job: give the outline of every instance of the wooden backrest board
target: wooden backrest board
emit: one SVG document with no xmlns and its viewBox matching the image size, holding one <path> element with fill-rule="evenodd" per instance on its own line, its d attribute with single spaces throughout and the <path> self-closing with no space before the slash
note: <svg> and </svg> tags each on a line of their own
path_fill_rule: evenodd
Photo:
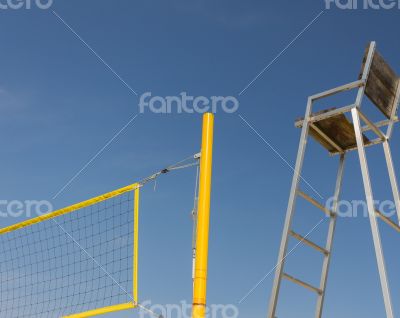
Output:
<svg viewBox="0 0 400 318">
<path fill-rule="evenodd" d="M 399 85 L 400 81 L 398 76 L 380 54 L 377 50 L 375 50 L 371 65 L 370 71 L 367 82 L 365 93 L 374 104 L 386 117 L 390 119 L 394 107 L 396 107 L 396 111 L 397 113 L 398 102 L 395 100 L 398 93 Z M 359 78 L 361 79 L 363 74 L 365 65 L 370 48 L 370 46 L 368 46 L 365 53 Z"/>
</svg>

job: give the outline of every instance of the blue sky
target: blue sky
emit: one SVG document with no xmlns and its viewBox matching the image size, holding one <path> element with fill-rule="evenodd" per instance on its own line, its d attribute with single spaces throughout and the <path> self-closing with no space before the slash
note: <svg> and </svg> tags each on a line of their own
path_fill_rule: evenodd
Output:
<svg viewBox="0 0 400 318">
<path fill-rule="evenodd" d="M 52 9 L 74 29 L 119 75 L 138 94 L 150 91 L 157 96 L 176 95 L 184 91 L 196 96 L 233 95 L 239 99 L 241 109 L 235 114 L 217 113 L 215 120 L 215 147 L 208 303 L 236 303 L 272 269 L 276 262 L 292 175 L 290 168 L 238 116 L 243 116 L 291 165 L 295 161 L 300 131 L 293 127 L 294 119 L 303 115 L 308 95 L 357 79 L 365 46 L 371 40 L 377 41 L 379 50 L 400 74 L 400 44 L 396 32 L 399 22 L 399 10 L 326 10 L 243 94 L 239 94 L 325 7 L 324 1 L 155 1 L 75 1 L 55 1 Z M 2 178 L 1 197 L 8 200 L 50 199 L 56 208 L 126 185 L 199 151 L 201 128 L 201 115 L 161 115 L 146 113 L 138 116 L 57 198 L 52 198 L 138 111 L 138 97 L 118 78 L 49 10 L 1 10 L 0 109 L 0 130 Z M 169 175 L 159 180 L 156 191 L 150 185 L 144 190 L 141 209 L 140 299 L 162 304 L 191 300 L 191 212 L 195 171 L 193 169 Z M 381 317 L 385 316 L 368 219 L 361 217 L 339 219 L 326 300 L 325 317 Z M 330 158 L 315 142 L 309 142 L 304 177 L 327 198 L 333 194 L 337 158 Z M 312 317 L 315 298 L 300 288 L 284 283 L 278 317 Z M 400 314 L 399 260 L 396 255 L 399 238 L 389 227 L 381 225 L 396 314 Z M 318 280 L 321 259 L 306 247 L 298 249 L 288 260 L 288 272 L 313 282 Z M 240 317 L 253 318 L 266 316 L 273 275 L 269 275 L 239 307 Z M 391 199 L 382 150 L 378 147 L 368 151 L 376 199 Z M 364 199 L 357 154 L 351 153 L 346 166 L 343 199 Z M 304 234 L 320 219 L 320 214 L 308 205 L 299 205 L 295 223 Z M 395 129 L 392 144 L 397 171 L 399 166 L 399 132 Z M 321 226 L 311 235 L 316 241 L 323 242 L 327 226 Z M 5 226 L 23 219 L 1 218 L 0 225 Z M 127 313 L 109 317 L 128 317 Z"/>
</svg>

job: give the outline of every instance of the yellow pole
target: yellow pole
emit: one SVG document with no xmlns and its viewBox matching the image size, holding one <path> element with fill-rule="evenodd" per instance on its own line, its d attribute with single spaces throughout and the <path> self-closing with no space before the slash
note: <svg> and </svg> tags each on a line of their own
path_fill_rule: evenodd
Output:
<svg viewBox="0 0 400 318">
<path fill-rule="evenodd" d="M 139 305 L 138 304 L 138 264 L 139 242 L 139 203 L 140 193 L 140 189 L 139 187 L 134 190 L 134 244 L 133 267 L 133 301 L 135 306 Z"/>
<path fill-rule="evenodd" d="M 212 171 L 213 136 L 214 115 L 210 113 L 206 113 L 203 117 L 202 144 L 201 149 L 200 174 L 198 207 L 197 226 L 196 256 L 195 263 L 194 291 L 193 296 L 193 301 L 192 318 L 205 318 L 206 310 L 207 271 L 208 263 L 208 252 L 209 230 L 210 208 L 211 181 Z"/>
</svg>

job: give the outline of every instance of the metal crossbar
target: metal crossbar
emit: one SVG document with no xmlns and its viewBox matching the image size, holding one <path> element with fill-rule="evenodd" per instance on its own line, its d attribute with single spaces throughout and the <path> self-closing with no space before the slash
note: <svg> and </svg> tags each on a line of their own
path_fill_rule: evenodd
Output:
<svg viewBox="0 0 400 318">
<path fill-rule="evenodd" d="M 324 254 L 327 255 L 329 254 L 329 251 L 324 248 L 323 248 L 316 244 L 306 238 L 295 232 L 291 230 L 290 232 L 289 232 L 291 236 L 297 239 L 301 242 L 307 245 Z"/>
<path fill-rule="evenodd" d="M 305 288 L 317 293 L 317 294 L 321 295 L 322 293 L 323 292 L 319 289 L 303 281 L 285 273 L 283 273 L 283 278 L 287 279 L 288 280 Z"/>
<path fill-rule="evenodd" d="M 397 111 L 400 99 L 400 79 L 395 78 L 390 68 L 376 52 L 376 45 L 373 41 L 368 48 L 363 65 L 363 70 L 359 80 L 309 97 L 304 118 L 297 121 L 295 125 L 302 128 L 299 146 L 282 237 L 267 318 L 275 318 L 282 279 L 288 280 L 317 293 L 316 318 L 322 317 L 327 281 L 331 258 L 333 242 L 337 218 L 338 203 L 342 186 L 345 157 L 349 151 L 357 150 L 362 174 L 364 187 L 369 213 L 369 217 L 387 318 L 394 318 L 392 303 L 377 219 L 380 219 L 398 232 L 400 232 L 400 196 L 389 143 L 394 124 L 398 122 Z M 333 206 L 329 209 L 299 189 L 299 183 L 305 155 L 307 140 L 310 134 L 333 155 L 339 154 L 340 158 L 334 194 Z M 365 148 L 378 144 L 383 144 L 385 157 L 398 218 L 397 223 L 374 208 L 373 194 L 366 156 Z M 324 257 L 319 288 L 288 275 L 284 271 L 287 255 L 288 241 L 292 237 L 322 253 Z M 292 225 L 296 202 L 299 196 L 324 212 L 329 218 L 329 228 L 325 247 L 320 246 L 292 230 Z M 341 108 L 313 114 L 312 110 L 314 102 L 323 98 L 352 89 L 358 89 L 355 103 Z M 360 110 L 364 95 L 368 96 L 385 115 L 389 119 L 373 122 Z M 391 91 L 391 96 L 382 96 L 382 92 L 376 92 L 381 87 L 373 82 L 377 78 L 386 76 L 386 83 L 391 82 L 391 88 L 396 87 L 394 83 L 398 82 L 396 94 Z M 362 133 L 368 131 L 374 132 L 379 138 L 370 140 Z M 351 123 L 345 116 L 348 112 L 351 116 Z M 380 129 L 387 126 L 386 134 Z M 365 126 L 361 126 L 361 121 L 365 122 Z M 393 98 L 393 104 L 389 103 Z"/>
<path fill-rule="evenodd" d="M 383 221 L 394 229 L 398 232 L 400 232 L 400 226 L 398 225 L 393 221 L 389 218 L 385 216 L 379 211 L 376 210 L 376 212 L 377 216 L 383 220 Z"/>
<path fill-rule="evenodd" d="M 323 205 L 302 191 L 298 190 L 298 195 L 300 196 L 311 203 L 325 213 L 326 215 L 330 217 L 334 217 L 335 216 L 334 212 L 328 209 Z"/>
</svg>

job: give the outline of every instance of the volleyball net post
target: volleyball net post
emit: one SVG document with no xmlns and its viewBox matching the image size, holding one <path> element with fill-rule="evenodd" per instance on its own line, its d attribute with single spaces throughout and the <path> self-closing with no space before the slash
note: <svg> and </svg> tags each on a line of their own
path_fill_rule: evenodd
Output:
<svg viewBox="0 0 400 318">
<path fill-rule="evenodd" d="M 196 249 L 195 260 L 193 301 L 192 318 L 205 318 L 206 310 L 207 277 L 208 267 L 209 228 L 210 220 L 210 208 L 211 188 L 212 168 L 213 146 L 214 114 L 208 113 L 203 115 L 202 141 L 201 150 L 198 207 L 197 220 Z"/>
</svg>

